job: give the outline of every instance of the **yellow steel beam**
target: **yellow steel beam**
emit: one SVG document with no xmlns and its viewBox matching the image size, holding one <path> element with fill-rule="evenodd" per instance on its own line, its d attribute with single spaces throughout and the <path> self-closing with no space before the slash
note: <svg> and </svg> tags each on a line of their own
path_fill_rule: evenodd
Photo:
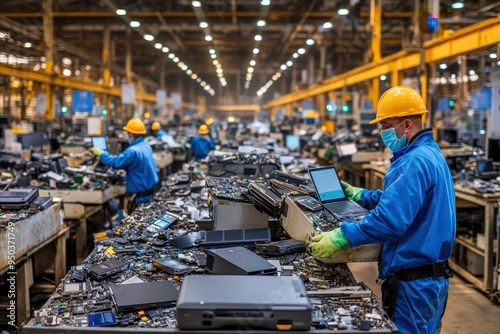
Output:
<svg viewBox="0 0 500 334">
<path fill-rule="evenodd" d="M 263 108 L 267 109 L 284 105 L 297 101 L 312 97 L 316 95 L 363 82 L 374 78 L 384 74 L 397 72 L 419 66 L 420 56 L 418 52 L 412 52 L 400 51 L 390 56 L 382 58 L 379 63 L 370 63 L 329 79 L 323 81 L 321 85 L 316 84 L 304 90 L 298 91 L 284 96 L 279 99 L 271 101 L 265 104 Z M 425 53 L 425 58 L 427 63 L 433 63 L 465 53 L 469 53 L 475 50 L 490 46 L 500 42 L 500 17 L 496 17 L 467 27 L 459 30 L 447 36 L 440 37 L 434 40 L 424 43 Z"/>
<path fill-rule="evenodd" d="M 381 7 L 380 0 L 371 0 L 370 9 L 370 24 L 372 32 L 371 41 L 371 50 L 372 56 L 371 60 L 374 62 L 379 62 L 381 57 L 381 31 L 382 23 L 381 16 L 382 18 L 381 11 Z"/>
<path fill-rule="evenodd" d="M 75 90 L 85 90 L 115 96 L 121 96 L 121 87 L 109 87 L 88 81 L 83 81 L 71 78 L 64 77 L 42 72 L 37 72 L 30 70 L 15 68 L 2 63 L 0 63 L 0 75 L 11 76 L 16 78 L 38 82 Z M 135 91 L 135 99 L 151 102 L 156 102 L 156 95 L 140 91 Z M 196 106 L 197 110 L 204 112 L 206 111 L 206 106 L 200 104 Z M 190 108 L 191 104 L 186 102 L 182 102 L 182 108 Z M 166 103 L 170 103 L 169 98 Z"/>
<path fill-rule="evenodd" d="M 259 112 L 260 110 L 260 106 L 255 104 L 256 105 L 223 105 L 215 106 L 211 107 L 211 109 L 219 111 L 229 111 L 227 112 L 236 111 L 248 111 Z"/>
<path fill-rule="evenodd" d="M 71 18 L 79 17 L 80 18 L 96 18 L 116 17 L 116 12 L 108 11 L 71 12 L 54 12 L 54 17 Z M 194 11 L 164 11 L 159 13 L 160 15 L 167 18 L 192 17 L 196 17 Z M 7 18 L 28 18 L 41 17 L 41 12 L 25 12 L 21 13 L 3 12 L 0 15 Z M 411 12 L 387 12 L 381 14 L 387 18 L 412 18 L 414 14 Z M 314 18 L 331 18 L 337 15 L 337 12 L 333 11 L 318 11 L 310 13 L 309 17 Z M 206 17 L 213 17 L 217 18 L 226 17 L 232 17 L 232 11 L 210 11 L 204 13 Z M 272 19 L 285 18 L 291 17 L 293 13 L 289 11 L 270 11 L 268 16 Z M 131 12 L 127 14 L 131 17 L 153 17 L 157 18 L 159 12 L 153 11 L 146 11 L 142 12 Z M 250 18 L 259 17 L 260 12 L 254 11 L 240 12 L 242 11 L 236 13 L 237 18 L 244 17 Z M 359 17 L 369 17 L 369 12 L 361 12 Z"/>
</svg>

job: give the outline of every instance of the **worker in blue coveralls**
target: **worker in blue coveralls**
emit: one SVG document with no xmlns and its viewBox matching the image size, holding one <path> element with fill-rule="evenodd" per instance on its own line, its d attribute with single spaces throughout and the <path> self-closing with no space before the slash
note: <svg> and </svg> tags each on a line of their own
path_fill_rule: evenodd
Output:
<svg viewBox="0 0 500 334">
<path fill-rule="evenodd" d="M 134 210 L 136 205 L 147 201 L 153 197 L 157 186 L 159 182 L 156 166 L 151 147 L 144 141 L 144 136 L 147 132 L 143 122 L 137 118 L 132 118 L 123 128 L 128 134 L 129 147 L 118 155 L 112 155 L 107 152 L 95 147 L 91 148 L 92 153 L 100 158 L 102 163 L 116 169 L 124 169 L 126 172 L 126 190 L 131 196 L 127 207 L 129 215 Z"/>
<path fill-rule="evenodd" d="M 448 266 L 456 231 L 455 192 L 450 170 L 440 149 L 434 140 L 432 129 L 422 129 L 422 116 L 427 112 L 425 104 L 419 93 L 410 87 L 398 86 L 390 89 L 381 96 L 378 105 L 376 118 L 369 123 L 379 123 L 383 142 L 392 152 L 391 165 L 384 178 L 384 190 L 369 190 L 355 187 L 343 182 L 344 190 L 348 198 L 357 202 L 371 211 L 361 221 L 344 221 L 339 228 L 316 235 L 308 246 L 314 257 L 328 257 L 337 251 L 352 246 L 374 243 L 382 244 L 382 250 L 378 265 L 382 289 L 383 306 L 401 333 L 439 333 L 446 304 L 449 286 L 449 278 L 453 276 Z"/>
<path fill-rule="evenodd" d="M 209 130 L 206 124 L 202 124 L 199 128 L 198 132 L 198 136 L 193 138 L 190 143 L 191 149 L 194 155 L 195 160 L 198 160 L 206 158 L 209 152 L 215 149 L 215 145 L 211 138 L 208 136 Z"/>
<path fill-rule="evenodd" d="M 153 134 L 156 138 L 161 139 L 163 135 L 168 135 L 168 132 L 164 130 L 161 128 L 161 124 L 158 122 L 153 122 L 151 126 L 151 130 Z"/>
</svg>

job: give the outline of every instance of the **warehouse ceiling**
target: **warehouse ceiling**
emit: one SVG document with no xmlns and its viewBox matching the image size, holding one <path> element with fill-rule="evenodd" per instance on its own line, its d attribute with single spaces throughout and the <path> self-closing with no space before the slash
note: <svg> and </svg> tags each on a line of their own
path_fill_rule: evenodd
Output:
<svg viewBox="0 0 500 334">
<path fill-rule="evenodd" d="M 258 102 L 257 94 L 268 81 L 274 85 L 263 96 L 264 101 L 359 66 L 369 62 L 371 36 L 369 0 L 334 1 L 330 0 L 291 1 L 285 0 L 204 0 L 198 1 L 122 0 L 92 0 L 88 1 L 66 0 L 54 1 L 55 64 L 58 70 L 72 76 L 86 77 L 98 81 L 102 76 L 103 63 L 102 59 L 104 30 L 109 29 L 111 69 L 114 86 L 123 83 L 126 77 L 126 48 L 130 42 L 134 82 L 140 80 L 146 90 L 153 92 L 164 82 L 168 91 L 179 90 L 196 95 L 205 95 L 209 100 L 213 94 L 220 102 L 245 104 Z M 0 8 L 0 61 L 40 70 L 45 50 L 43 39 L 42 0 L 1 0 Z M 381 53 L 384 57 L 412 44 L 413 36 L 413 20 L 416 1 L 382 0 L 382 32 Z M 461 9 L 451 8 L 456 1 L 440 1 L 440 17 L 444 28 L 454 30 L 498 15 L 500 1 L 465 0 Z M 131 21 L 139 21 L 140 27 L 130 28 Z M 142 37 L 147 33 L 155 39 L 149 42 Z M 125 9 L 126 15 L 117 15 L 116 9 Z"/>
</svg>

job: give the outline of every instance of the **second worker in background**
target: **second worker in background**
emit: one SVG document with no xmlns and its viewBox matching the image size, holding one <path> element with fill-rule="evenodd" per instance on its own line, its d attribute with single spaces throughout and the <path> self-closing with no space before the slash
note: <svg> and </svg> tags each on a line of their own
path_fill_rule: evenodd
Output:
<svg viewBox="0 0 500 334">
<path fill-rule="evenodd" d="M 124 169 L 126 172 L 126 192 L 131 195 L 127 209 L 129 214 L 134 210 L 137 203 L 144 203 L 153 197 L 159 181 L 152 149 L 144 140 L 144 136 L 147 132 L 143 122 L 140 119 L 134 118 L 129 120 L 123 130 L 127 131 L 130 146 L 118 155 L 112 155 L 95 147 L 91 149 L 93 154 L 100 157 L 102 163 L 115 169 Z"/>
<path fill-rule="evenodd" d="M 199 128 L 198 132 L 198 136 L 193 138 L 190 143 L 191 149 L 194 155 L 195 160 L 200 160 L 206 158 L 209 152 L 215 149 L 215 145 L 211 138 L 207 135 L 210 133 L 207 124 L 202 124 Z"/>
</svg>

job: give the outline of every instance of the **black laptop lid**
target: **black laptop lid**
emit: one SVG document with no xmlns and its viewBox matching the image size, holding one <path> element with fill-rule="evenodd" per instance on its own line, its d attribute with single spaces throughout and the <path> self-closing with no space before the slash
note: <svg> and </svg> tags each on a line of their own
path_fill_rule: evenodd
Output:
<svg viewBox="0 0 500 334">
<path fill-rule="evenodd" d="M 119 311 L 129 311 L 171 306 L 175 304 L 178 298 L 179 292 L 172 282 L 168 281 L 156 281 L 154 282 L 122 284 L 114 284 L 110 285 L 110 290 L 112 293 L 116 306 Z"/>
<path fill-rule="evenodd" d="M 326 166 L 322 167 L 309 169 L 309 173 L 314 185 L 319 199 L 321 203 L 327 203 L 341 201 L 346 201 L 347 199 L 343 189 L 335 167 L 333 166 Z"/>
</svg>

